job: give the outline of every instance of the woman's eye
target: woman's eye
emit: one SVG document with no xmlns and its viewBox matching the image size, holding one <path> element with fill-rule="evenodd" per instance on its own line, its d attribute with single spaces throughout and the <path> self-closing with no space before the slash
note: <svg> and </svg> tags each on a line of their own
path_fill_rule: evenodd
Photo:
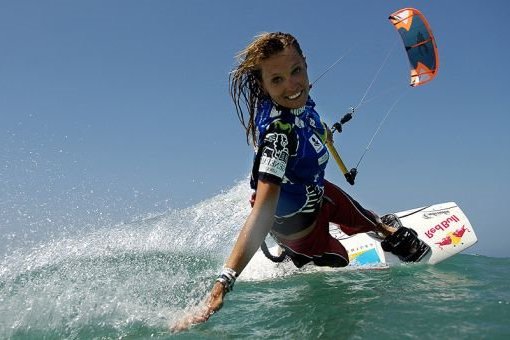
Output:
<svg viewBox="0 0 510 340">
<path fill-rule="evenodd" d="M 281 77 L 275 77 L 271 79 L 271 82 L 276 85 L 277 84 L 281 83 L 282 79 Z"/>
<path fill-rule="evenodd" d="M 292 72 L 293 74 L 297 74 L 301 72 L 302 70 L 301 66 L 297 66 L 299 67 L 294 68 Z"/>
</svg>

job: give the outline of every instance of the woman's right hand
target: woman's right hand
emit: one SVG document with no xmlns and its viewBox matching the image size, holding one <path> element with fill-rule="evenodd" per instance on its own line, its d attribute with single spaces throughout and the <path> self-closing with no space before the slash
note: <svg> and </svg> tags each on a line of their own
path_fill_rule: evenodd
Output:
<svg viewBox="0 0 510 340">
<path fill-rule="evenodd" d="M 196 314 L 186 316 L 175 324 L 171 326 L 171 332 L 178 332 L 186 330 L 193 325 L 202 323 L 207 321 L 214 313 L 222 308 L 223 304 L 223 299 L 225 295 L 225 288 L 223 284 L 219 282 L 216 282 L 213 287 L 208 297 L 204 300 L 203 305 Z"/>
<path fill-rule="evenodd" d="M 208 318 L 217 311 L 221 309 L 223 305 L 223 299 L 226 293 L 225 286 L 219 282 L 215 282 L 215 283 L 205 304 L 206 307 L 204 315 L 205 319 L 197 319 L 198 323 L 207 321 Z"/>
<path fill-rule="evenodd" d="M 240 274 L 262 243 L 272 226 L 280 192 L 280 186 L 272 183 L 259 180 L 257 187 L 257 197 L 252 210 L 239 234 L 236 242 L 229 258 L 225 264 L 225 267 L 233 269 L 236 273 Z M 226 293 L 226 287 L 220 282 L 215 282 L 210 294 L 206 299 L 198 312 L 193 315 L 187 316 L 171 327 L 171 331 L 180 331 L 185 330 L 194 324 L 202 323 L 208 320 L 210 316 L 222 308 L 223 304 L 223 299 Z"/>
</svg>

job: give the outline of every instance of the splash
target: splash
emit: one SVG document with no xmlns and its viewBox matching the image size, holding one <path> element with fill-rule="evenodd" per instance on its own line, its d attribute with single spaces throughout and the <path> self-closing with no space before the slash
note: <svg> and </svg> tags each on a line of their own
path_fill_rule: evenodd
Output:
<svg viewBox="0 0 510 340">
<path fill-rule="evenodd" d="M 132 333 L 134 327 L 138 334 L 166 331 L 168 324 L 197 305 L 209 290 L 213 279 L 221 266 L 249 212 L 247 200 L 249 189 L 245 182 L 237 184 L 231 189 L 188 208 L 170 211 L 157 216 L 150 216 L 131 223 L 124 223 L 112 226 L 98 227 L 95 231 L 67 233 L 27 248 L 16 249 L 7 254 L 0 263 L 0 304 L 9 308 L 0 308 L 0 335 L 5 336 L 35 336 L 40 332 L 58 337 L 81 337 L 99 332 L 103 336 L 121 336 Z"/>
</svg>

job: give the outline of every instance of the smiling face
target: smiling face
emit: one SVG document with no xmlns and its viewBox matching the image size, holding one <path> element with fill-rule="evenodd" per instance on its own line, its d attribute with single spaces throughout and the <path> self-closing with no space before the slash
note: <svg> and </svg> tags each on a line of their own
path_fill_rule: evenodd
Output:
<svg viewBox="0 0 510 340">
<path fill-rule="evenodd" d="M 280 52 L 260 62 L 260 68 L 262 81 L 261 82 L 263 89 L 277 104 L 290 109 L 296 109 L 304 106 L 307 100 L 309 91 L 309 82 L 307 72 L 307 68 L 305 60 L 293 46 L 289 46 Z"/>
</svg>

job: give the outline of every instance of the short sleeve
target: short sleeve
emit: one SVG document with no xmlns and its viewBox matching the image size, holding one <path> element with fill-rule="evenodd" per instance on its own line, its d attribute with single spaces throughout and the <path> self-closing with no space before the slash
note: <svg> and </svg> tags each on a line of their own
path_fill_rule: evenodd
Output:
<svg viewBox="0 0 510 340">
<path fill-rule="evenodd" d="M 279 185 L 283 180 L 290 155 L 294 153 L 292 148 L 295 148 L 294 136 L 290 124 L 284 123 L 279 121 L 273 123 L 266 133 L 263 141 L 259 148 L 258 157 L 258 180 L 262 179 Z"/>
</svg>

